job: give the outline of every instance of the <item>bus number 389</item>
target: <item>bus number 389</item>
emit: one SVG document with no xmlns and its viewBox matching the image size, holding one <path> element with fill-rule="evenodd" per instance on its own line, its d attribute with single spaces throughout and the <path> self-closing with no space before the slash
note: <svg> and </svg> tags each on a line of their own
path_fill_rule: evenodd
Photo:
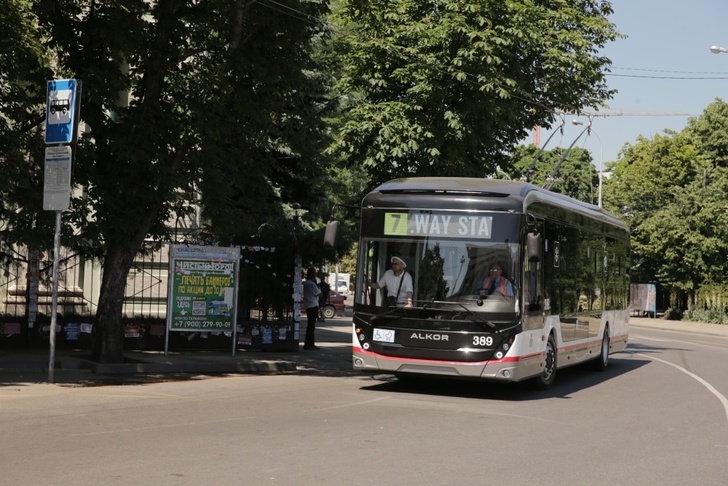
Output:
<svg viewBox="0 0 728 486">
<path fill-rule="evenodd" d="M 486 346 L 488 347 L 492 346 L 493 342 L 493 338 L 490 336 L 473 336 L 473 345 L 476 346 Z"/>
</svg>

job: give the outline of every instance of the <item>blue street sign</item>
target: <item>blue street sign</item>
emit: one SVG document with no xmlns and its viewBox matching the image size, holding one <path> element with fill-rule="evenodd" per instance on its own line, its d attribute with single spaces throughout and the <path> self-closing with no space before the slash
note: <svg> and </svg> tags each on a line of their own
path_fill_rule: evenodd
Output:
<svg viewBox="0 0 728 486">
<path fill-rule="evenodd" d="M 74 79 L 47 81 L 47 94 L 45 144 L 67 144 L 76 142 L 77 125 L 79 116 L 80 81 Z"/>
</svg>

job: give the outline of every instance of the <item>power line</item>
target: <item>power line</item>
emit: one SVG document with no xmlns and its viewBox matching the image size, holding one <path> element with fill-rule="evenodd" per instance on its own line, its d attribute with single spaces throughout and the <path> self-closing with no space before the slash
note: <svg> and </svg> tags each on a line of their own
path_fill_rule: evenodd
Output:
<svg viewBox="0 0 728 486">
<path fill-rule="evenodd" d="M 640 75 L 619 74 L 611 73 L 604 73 L 604 76 L 613 77 L 639 78 L 646 79 L 659 79 L 682 80 L 724 80 L 728 79 L 728 76 L 711 77 L 703 76 L 662 76 Z"/>
<path fill-rule="evenodd" d="M 719 75 L 728 76 L 728 72 L 715 72 L 693 71 L 665 70 L 659 69 L 632 68 L 624 67 L 620 67 L 612 66 L 612 69 L 631 71 L 654 72 L 661 73 L 686 74 L 712 75 Z"/>
<path fill-rule="evenodd" d="M 619 74 L 611 72 L 604 73 L 605 76 L 622 77 L 650 79 L 662 79 L 685 80 L 724 80 L 728 79 L 728 73 L 724 72 L 687 71 L 638 68 L 618 67 L 613 66 L 610 69 L 626 71 L 637 71 L 647 73 L 664 73 L 670 75 L 638 74 Z M 692 76 L 684 76 L 686 75 L 694 75 Z"/>
</svg>

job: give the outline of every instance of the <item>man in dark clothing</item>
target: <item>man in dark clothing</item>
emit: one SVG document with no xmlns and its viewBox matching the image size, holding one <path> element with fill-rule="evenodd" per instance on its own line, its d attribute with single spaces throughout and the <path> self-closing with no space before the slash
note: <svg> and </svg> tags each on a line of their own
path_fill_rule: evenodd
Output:
<svg viewBox="0 0 728 486">
<path fill-rule="evenodd" d="M 319 321 L 325 321 L 324 313 L 324 309 L 329 300 L 330 294 L 330 288 L 329 284 L 325 280 L 326 276 L 322 273 L 319 274 L 320 281 L 318 285 L 321 292 L 319 296 Z"/>
</svg>

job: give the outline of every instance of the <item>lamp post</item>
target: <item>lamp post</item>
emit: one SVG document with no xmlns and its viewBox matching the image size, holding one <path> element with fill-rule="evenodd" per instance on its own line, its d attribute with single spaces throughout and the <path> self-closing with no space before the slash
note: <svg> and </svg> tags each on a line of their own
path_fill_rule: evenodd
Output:
<svg viewBox="0 0 728 486">
<path fill-rule="evenodd" d="M 720 46 L 719 46 L 714 45 L 710 47 L 710 51 L 715 54 L 726 53 L 728 53 L 728 49 L 725 48 Z"/>
<path fill-rule="evenodd" d="M 603 145 L 599 136 L 593 129 L 591 119 L 587 126 L 587 136 L 594 134 L 599 142 L 600 146 L 600 158 L 598 172 L 598 207 L 602 208 L 602 192 L 603 152 Z M 571 124 L 578 125 L 584 125 L 584 123 L 578 120 L 574 119 Z"/>
</svg>

